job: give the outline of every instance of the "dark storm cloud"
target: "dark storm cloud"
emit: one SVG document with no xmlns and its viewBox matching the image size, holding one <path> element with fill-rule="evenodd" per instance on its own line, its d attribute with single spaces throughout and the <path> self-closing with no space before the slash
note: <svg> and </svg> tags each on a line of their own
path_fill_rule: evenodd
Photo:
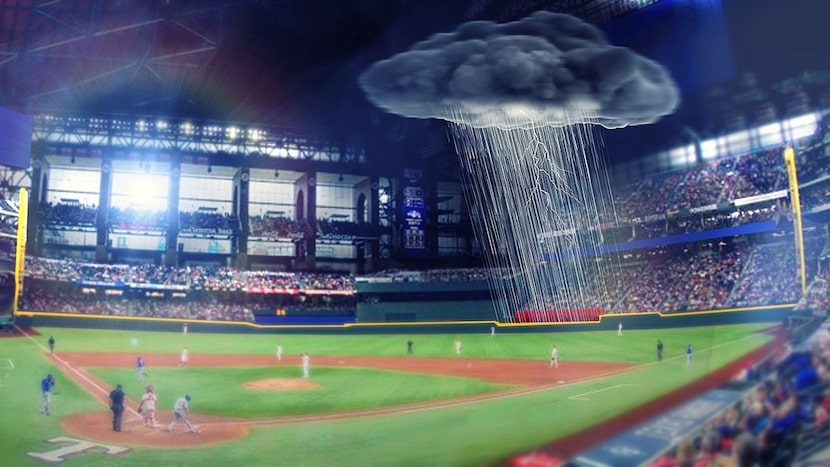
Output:
<svg viewBox="0 0 830 467">
<path fill-rule="evenodd" d="M 549 125 L 560 126 L 577 123 L 597 123 L 609 128 L 651 123 L 675 110 L 679 99 L 678 90 L 667 72 L 661 65 L 624 48 L 610 45 L 598 29 L 571 16 L 539 11 L 530 17 L 514 22 L 501 24 L 485 21 L 464 23 L 455 32 L 438 34 L 413 46 L 410 50 L 373 64 L 359 79 L 370 101 L 387 111 L 407 117 L 422 118 L 438 118 L 479 127 L 495 126 L 509 128 Z"/>
</svg>

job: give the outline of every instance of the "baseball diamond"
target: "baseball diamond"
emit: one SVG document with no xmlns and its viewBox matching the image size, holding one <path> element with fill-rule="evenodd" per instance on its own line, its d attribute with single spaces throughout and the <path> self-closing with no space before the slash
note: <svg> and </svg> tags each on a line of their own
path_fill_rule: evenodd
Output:
<svg viewBox="0 0 830 467">
<path fill-rule="evenodd" d="M 54 403 L 52 415 L 60 421 L 56 427 L 64 436 L 130 449 L 117 455 L 132 465 L 149 465 L 160 462 L 194 462 L 215 466 L 214 448 L 233 453 L 233 458 L 256 464 L 266 461 L 255 447 L 274 444 L 288 466 L 311 454 L 313 464 L 376 465 L 380 456 L 388 456 L 397 465 L 463 465 L 498 462 L 529 448 L 568 437 L 601 422 L 629 423 L 624 414 L 639 406 L 633 414 L 641 419 L 653 400 L 652 413 L 672 405 L 671 397 L 683 399 L 692 395 L 675 393 L 710 374 L 741 363 L 746 355 L 772 341 L 767 324 L 746 325 L 627 331 L 624 353 L 614 332 L 520 333 L 501 332 L 495 341 L 486 333 L 464 334 L 465 356 L 459 359 L 452 347 L 456 334 L 416 334 L 420 356 L 408 356 L 400 335 L 279 335 L 287 353 L 278 364 L 272 356 L 274 336 L 222 334 L 223 345 L 216 346 L 216 334 L 188 333 L 192 356 L 190 368 L 178 368 L 178 343 L 167 333 L 133 331 L 102 331 L 62 328 L 31 329 L 26 337 L 0 340 L 0 347 L 8 356 L 13 348 L 24 351 L 15 368 L 54 367 L 64 392 Z M 191 395 L 191 419 L 200 433 L 164 432 L 175 396 L 184 390 Z M 105 404 L 107 388 L 122 380 L 128 398 L 122 433 L 108 431 L 109 417 Z M 651 343 L 657 331 L 668 342 L 697 339 L 699 364 L 686 371 L 682 347 L 667 345 L 666 359 L 658 364 L 652 360 Z M 310 382 L 319 386 L 284 390 L 245 387 L 264 380 L 300 381 L 300 348 L 308 348 L 313 356 Z M 159 397 L 156 427 L 146 427 L 134 409 L 147 383 L 151 383 Z M 138 333 L 142 355 L 153 369 L 147 381 L 135 381 L 134 353 L 117 350 Z M 598 441 L 598 435 L 559 447 L 562 456 L 576 453 Z M 547 344 L 553 339 L 562 351 L 562 361 L 558 369 L 548 368 Z M 50 356 L 45 346 L 45 333 L 60 335 L 64 351 Z M 46 452 L 50 446 L 37 443 L 37 435 L 26 444 L 29 452 Z M 434 434 L 436 424 L 454 434 L 452 442 Z M 9 412 L 31 417 L 15 405 Z M 316 446 L 314 455 L 306 452 L 308 445 Z M 591 401 L 577 400 L 586 394 L 591 394 Z M 345 355 L 329 354 L 343 348 Z M 568 424 L 550 422 L 567 418 Z M 82 456 L 104 455 L 93 451 Z M 426 451 L 413 445 L 433 447 Z M 615 428 L 604 428 L 608 436 Z"/>
</svg>

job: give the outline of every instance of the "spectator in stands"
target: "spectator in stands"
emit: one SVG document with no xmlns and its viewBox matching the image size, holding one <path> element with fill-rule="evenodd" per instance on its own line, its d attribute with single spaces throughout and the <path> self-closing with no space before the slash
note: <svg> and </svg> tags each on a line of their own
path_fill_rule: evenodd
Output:
<svg viewBox="0 0 830 467">
<path fill-rule="evenodd" d="M 755 467 L 759 459 L 759 448 L 757 440 L 751 433 L 744 432 L 736 437 L 732 449 L 732 453 L 731 457 L 733 465 L 736 467 Z"/>
</svg>

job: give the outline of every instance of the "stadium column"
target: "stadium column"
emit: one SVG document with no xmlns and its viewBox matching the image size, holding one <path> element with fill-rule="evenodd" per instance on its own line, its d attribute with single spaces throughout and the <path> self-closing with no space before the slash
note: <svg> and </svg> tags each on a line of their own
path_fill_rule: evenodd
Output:
<svg viewBox="0 0 830 467">
<path fill-rule="evenodd" d="M 168 182 L 167 225 L 166 240 L 166 244 L 164 256 L 164 265 L 173 267 L 178 266 L 179 262 L 178 251 L 179 215 L 179 202 L 181 175 L 181 156 L 177 153 L 171 157 L 171 164 Z"/>
<path fill-rule="evenodd" d="M 371 226 L 370 231 L 377 232 L 378 196 L 378 181 L 377 177 L 370 177 L 355 185 L 355 189 L 353 195 L 353 202 L 356 214 L 356 220 L 362 232 L 361 239 L 355 242 L 355 260 L 356 258 L 355 271 L 359 274 L 365 274 L 367 269 L 367 256 L 371 261 L 376 261 L 379 253 L 379 249 L 377 240 L 371 239 L 371 235 L 363 235 L 366 224 Z M 370 264 L 369 269 L 375 271 L 375 264 Z"/>
<path fill-rule="evenodd" d="M 307 172 L 303 177 L 296 182 L 294 187 L 295 193 L 296 207 L 295 212 L 296 220 L 306 222 L 309 228 L 304 233 L 303 238 L 298 238 L 294 240 L 297 247 L 295 266 L 307 270 L 313 270 L 316 266 L 316 186 L 317 174 L 314 172 Z"/>
<path fill-rule="evenodd" d="M 370 240 L 371 256 L 370 271 L 377 271 L 380 267 L 379 261 L 380 255 L 379 224 L 380 226 L 380 185 L 378 177 L 372 175 L 369 194 L 369 219 L 367 219 L 371 226 L 372 235 Z"/>
<path fill-rule="evenodd" d="M 30 196 L 28 209 L 29 227 L 27 231 L 27 239 L 28 251 L 35 256 L 40 256 L 42 252 L 43 236 L 44 229 L 41 227 L 44 220 L 41 214 L 41 203 L 45 202 L 46 196 L 45 196 L 48 191 L 48 180 L 49 164 L 45 157 L 44 151 L 45 145 L 41 142 L 35 142 L 32 147 L 32 168 Z"/>
<path fill-rule="evenodd" d="M 109 232 L 108 217 L 111 203 L 112 177 L 112 172 L 113 162 L 111 153 L 105 153 L 101 159 L 98 207 L 96 214 L 96 239 L 95 262 L 104 263 L 108 262 L 109 250 Z"/>
<path fill-rule="evenodd" d="M 238 228 L 234 229 L 234 238 L 233 243 L 236 247 L 234 251 L 235 256 L 234 263 L 238 269 L 248 269 L 248 247 L 247 243 L 249 234 L 249 230 L 250 168 L 243 167 L 238 170 L 234 178 L 232 214 L 237 223 Z"/>
</svg>

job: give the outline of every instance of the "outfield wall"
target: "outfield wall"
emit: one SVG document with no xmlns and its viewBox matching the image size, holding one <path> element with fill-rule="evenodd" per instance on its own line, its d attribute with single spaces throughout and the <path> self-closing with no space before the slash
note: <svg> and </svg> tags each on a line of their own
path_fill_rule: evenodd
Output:
<svg viewBox="0 0 830 467">
<path fill-rule="evenodd" d="M 490 284 L 486 281 L 420 281 L 382 280 L 376 279 L 356 282 L 355 286 L 357 298 L 356 315 L 358 321 L 364 323 L 457 321 L 491 321 L 496 319 L 497 311 L 491 293 Z"/>
<path fill-rule="evenodd" d="M 299 325 L 268 326 L 251 323 L 238 323 L 211 321 L 113 317 L 109 316 L 71 315 L 56 313 L 18 312 L 16 320 L 17 325 L 39 327 L 58 327 L 173 332 L 182 332 L 182 322 L 188 322 L 189 332 L 210 333 L 287 334 L 414 334 L 489 333 L 491 326 L 496 326 L 498 333 L 517 333 L 596 332 L 600 331 L 617 332 L 620 322 L 624 330 L 669 328 L 769 322 L 782 322 L 793 308 L 793 304 L 753 308 L 682 313 L 663 314 L 654 312 L 602 315 L 599 322 L 535 324 L 503 324 L 492 321 L 477 321 L 394 323 L 356 323 L 352 324 L 303 326 Z"/>
</svg>

